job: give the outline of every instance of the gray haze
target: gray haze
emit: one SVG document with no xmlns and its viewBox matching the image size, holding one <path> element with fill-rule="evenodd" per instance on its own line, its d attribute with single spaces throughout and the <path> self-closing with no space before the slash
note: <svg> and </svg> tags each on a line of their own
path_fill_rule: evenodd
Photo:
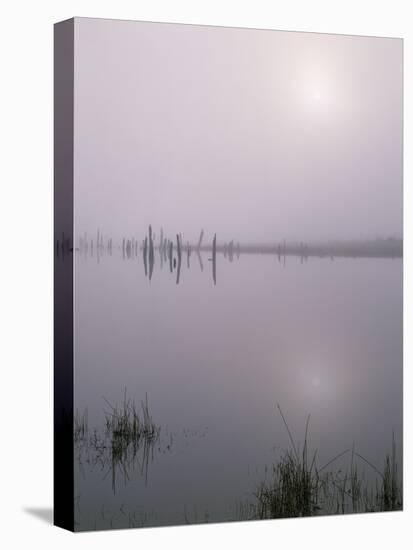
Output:
<svg viewBox="0 0 413 550">
<path fill-rule="evenodd" d="M 74 259 L 74 408 L 90 422 L 90 438 L 76 440 L 74 474 L 76 530 L 131 526 L 130 517 L 146 526 L 240 519 L 236 508 L 242 503 L 253 504 L 262 481 L 271 481 L 271 466 L 292 443 L 275 404 L 280 402 L 295 442 L 303 443 L 309 413 L 309 457 L 317 450 L 317 465 L 322 467 L 344 450 L 353 448 L 375 468 L 360 459 L 356 468 L 373 490 L 394 436 L 399 472 L 402 477 L 403 389 L 403 355 L 402 260 L 385 257 L 341 258 L 332 253 L 314 255 L 277 253 L 253 254 L 246 246 L 231 254 L 221 243 L 233 239 L 247 243 L 402 235 L 402 44 L 401 40 L 81 19 L 75 20 L 75 225 L 78 248 Z M 116 447 L 96 437 L 105 430 L 105 412 L 111 404 L 126 402 L 125 390 L 138 405 L 148 396 L 151 413 L 161 432 L 144 458 L 146 445 L 127 444 L 132 456 L 116 457 Z M 185 240 L 196 241 L 203 226 L 208 245 L 216 232 L 219 246 L 190 255 L 190 248 L 179 248 L 169 248 L 169 263 L 151 241 L 139 251 L 137 241 L 107 246 L 107 236 L 143 239 L 150 222 L 158 236 L 161 225 L 170 237 L 181 231 Z M 333 463 L 334 471 L 352 472 L 354 454 L 349 452 Z M 59 260 L 64 261 L 65 247 L 59 246 Z M 88 231 L 88 246 L 79 238 Z"/>
<path fill-rule="evenodd" d="M 196 240 L 201 227 L 223 239 L 235 238 L 245 242 L 287 239 L 319 239 L 402 235 L 402 40 L 392 39 L 113 21 L 80 18 L 75 21 L 75 224 L 77 232 L 100 230 L 117 238 L 124 234 L 142 235 L 150 223 L 171 233 L 182 232 L 185 239 Z"/>
</svg>

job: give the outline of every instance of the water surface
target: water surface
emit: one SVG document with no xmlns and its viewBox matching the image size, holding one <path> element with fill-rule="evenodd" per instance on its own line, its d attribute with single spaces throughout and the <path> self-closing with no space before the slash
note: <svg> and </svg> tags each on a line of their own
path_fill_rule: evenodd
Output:
<svg viewBox="0 0 413 550">
<path fill-rule="evenodd" d="M 285 262 L 272 254 L 243 254 L 230 260 L 219 252 L 216 259 L 216 285 L 212 277 L 211 253 L 202 252 L 202 269 L 195 252 L 190 256 L 190 268 L 183 256 L 179 283 L 166 262 L 162 268 L 157 254 L 151 280 L 146 277 L 141 253 L 124 259 L 118 247 L 112 255 L 94 256 L 75 253 L 75 407 L 81 412 L 87 409 L 89 430 L 104 428 L 105 397 L 111 404 L 123 402 L 125 392 L 139 404 L 147 394 L 152 417 L 161 428 L 159 439 L 148 450 L 140 450 L 136 460 L 131 460 L 128 471 L 113 471 L 105 461 L 94 462 L 85 450 L 75 455 L 75 484 L 77 529 L 86 529 L 240 519 L 241 506 L 252 501 L 258 484 L 268 475 L 267 469 L 291 443 L 275 404 L 280 403 L 294 438 L 303 441 L 307 414 L 311 414 L 309 437 L 311 449 L 317 449 L 320 465 L 351 445 L 381 469 L 386 452 L 390 450 L 393 429 L 401 452 L 402 418 L 402 259 L 301 258 L 288 256 Z"/>
</svg>

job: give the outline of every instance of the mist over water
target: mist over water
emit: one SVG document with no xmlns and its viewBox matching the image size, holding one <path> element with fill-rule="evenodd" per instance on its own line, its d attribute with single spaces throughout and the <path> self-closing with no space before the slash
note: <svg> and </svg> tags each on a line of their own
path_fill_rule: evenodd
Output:
<svg viewBox="0 0 413 550">
<path fill-rule="evenodd" d="M 123 505 L 138 515 L 143 525 L 185 523 L 185 514 L 192 514 L 192 521 L 205 521 L 205 509 L 210 521 L 238 519 L 236 504 L 250 498 L 272 463 L 290 442 L 275 405 L 281 403 L 295 438 L 302 443 L 306 418 L 311 412 L 310 443 L 322 464 L 353 445 L 380 469 L 394 430 L 400 458 L 402 430 L 402 263 L 400 259 L 342 258 L 310 258 L 304 262 L 296 255 L 279 261 L 276 254 L 242 254 L 231 261 L 221 253 L 217 254 L 217 274 L 214 286 L 209 252 L 201 252 L 204 271 L 195 257 L 189 267 L 182 262 L 179 286 L 176 282 L 177 272 L 157 258 L 150 281 L 141 255 L 123 259 L 119 248 L 117 256 L 89 257 L 76 256 L 76 408 L 81 412 L 87 409 L 90 427 L 103 427 L 106 397 L 111 403 L 122 403 L 125 391 L 139 403 L 148 394 L 154 421 L 161 426 L 160 436 L 144 464 L 142 455 L 126 478 L 120 468 L 113 483 L 110 466 L 77 470 L 80 528 L 108 528 L 109 521 L 98 514 L 103 502 L 115 525 L 129 526 L 119 510 Z M 373 474 L 363 462 L 361 468 L 368 479 Z M 349 467 L 344 458 L 341 467 Z"/>
<path fill-rule="evenodd" d="M 308 416 L 308 444 L 320 467 L 341 452 L 345 454 L 333 465 L 339 475 L 353 469 L 356 449 L 358 471 L 369 488 L 382 481 L 386 454 L 391 452 L 393 433 L 398 460 L 397 477 L 402 471 L 402 60 L 401 40 L 83 19 L 75 19 L 75 241 L 62 234 L 55 243 L 58 262 L 74 254 L 75 308 L 75 493 L 77 530 L 249 519 L 257 488 L 272 481 L 272 466 L 293 443 L 302 452 Z M 354 499 L 346 494 L 340 511 L 354 511 Z M 326 505 L 315 513 L 338 513 Z M 346 480 L 334 478 L 341 491 Z"/>
<path fill-rule="evenodd" d="M 289 240 L 318 240 L 386 237 L 402 235 L 402 40 L 394 39 L 159 24 L 82 19 L 76 19 L 75 85 L 75 226 L 78 234 L 98 227 L 119 240 L 123 234 L 144 234 L 148 225 L 169 227 L 173 234 L 180 232 L 190 239 L 197 239 L 201 227 L 205 228 L 211 241 L 215 232 L 224 240 L 236 239 L 242 242 L 273 242 L 285 238 Z"/>
</svg>

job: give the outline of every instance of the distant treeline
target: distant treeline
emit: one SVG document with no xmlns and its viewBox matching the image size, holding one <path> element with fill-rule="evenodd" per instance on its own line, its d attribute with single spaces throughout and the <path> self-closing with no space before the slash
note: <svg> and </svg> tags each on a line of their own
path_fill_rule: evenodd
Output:
<svg viewBox="0 0 413 550">
<path fill-rule="evenodd" d="M 136 257 L 140 250 L 143 254 L 144 259 L 150 272 L 155 260 L 155 250 L 159 252 L 162 262 L 169 262 L 172 271 L 176 262 L 179 266 L 185 252 L 188 266 L 189 260 L 193 251 L 199 256 L 202 251 L 211 253 L 214 262 L 217 254 L 222 254 L 231 261 L 235 257 L 239 258 L 241 254 L 271 254 L 279 257 L 296 256 L 305 259 L 311 257 L 390 258 L 401 258 L 403 254 L 403 239 L 391 237 L 387 238 L 319 241 L 288 241 L 284 239 L 273 243 L 243 243 L 234 240 L 228 241 L 221 240 L 215 233 L 213 239 L 204 240 L 204 230 L 202 230 L 196 243 L 184 239 L 181 233 L 177 233 L 171 238 L 167 238 L 161 228 L 160 239 L 157 238 L 149 225 L 149 231 L 144 239 L 136 237 L 123 237 L 118 243 L 111 237 L 104 238 L 99 229 L 96 238 L 88 238 L 86 233 L 77 240 L 75 249 L 83 254 L 100 257 L 105 252 L 112 256 L 114 249 L 120 249 L 124 258 Z M 63 257 L 73 251 L 73 245 L 70 239 L 64 233 L 56 241 L 56 254 Z"/>
<path fill-rule="evenodd" d="M 239 254 L 270 254 L 282 256 L 319 257 L 350 257 L 395 258 L 399 258 L 403 256 L 403 239 L 388 238 L 386 239 L 364 240 L 338 241 L 312 242 L 290 242 L 284 241 L 273 244 L 265 243 L 237 244 L 236 248 Z M 217 244 L 216 247 L 217 252 L 225 252 L 228 244 Z M 212 246 L 204 245 L 200 250 L 211 250 Z"/>
</svg>

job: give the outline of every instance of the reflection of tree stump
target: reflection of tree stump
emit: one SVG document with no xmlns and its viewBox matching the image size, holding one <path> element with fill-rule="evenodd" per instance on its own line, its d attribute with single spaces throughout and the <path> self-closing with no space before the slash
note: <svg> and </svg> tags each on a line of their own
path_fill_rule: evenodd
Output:
<svg viewBox="0 0 413 550">
<path fill-rule="evenodd" d="M 203 264 L 201 255 L 199 251 L 200 250 L 196 250 L 197 257 L 200 265 L 201 272 L 203 272 Z"/>
<path fill-rule="evenodd" d="M 150 224 L 149 226 L 149 276 L 149 280 L 151 280 L 153 272 L 154 264 L 154 243 L 153 239 L 152 228 Z"/>
<path fill-rule="evenodd" d="M 182 255 L 181 250 L 181 239 L 180 235 L 177 234 L 176 239 L 177 237 L 177 255 L 178 259 L 177 266 L 177 274 L 176 283 L 179 284 L 180 275 L 181 265 L 181 259 Z"/>
<path fill-rule="evenodd" d="M 173 270 L 173 264 L 172 260 L 173 256 L 173 245 L 172 241 L 169 241 L 169 248 L 168 252 L 170 268 L 170 271 L 172 274 Z"/>
<path fill-rule="evenodd" d="M 228 245 L 228 257 L 230 262 L 234 261 L 233 260 L 234 250 L 234 242 L 232 239 Z"/>
<path fill-rule="evenodd" d="M 163 244 L 163 250 L 164 260 L 166 263 L 167 259 L 167 240 L 165 237 Z"/>
<path fill-rule="evenodd" d="M 145 276 L 147 276 L 147 257 L 148 241 L 146 235 L 143 244 L 143 258 L 144 264 Z"/>
<path fill-rule="evenodd" d="M 212 263 L 213 277 L 214 285 L 216 285 L 216 234 L 214 234 L 213 242 L 212 247 Z"/>
<path fill-rule="evenodd" d="M 188 240 L 187 245 L 187 267 L 189 270 L 190 266 L 190 261 L 191 251 L 192 253 L 191 247 Z"/>
</svg>

